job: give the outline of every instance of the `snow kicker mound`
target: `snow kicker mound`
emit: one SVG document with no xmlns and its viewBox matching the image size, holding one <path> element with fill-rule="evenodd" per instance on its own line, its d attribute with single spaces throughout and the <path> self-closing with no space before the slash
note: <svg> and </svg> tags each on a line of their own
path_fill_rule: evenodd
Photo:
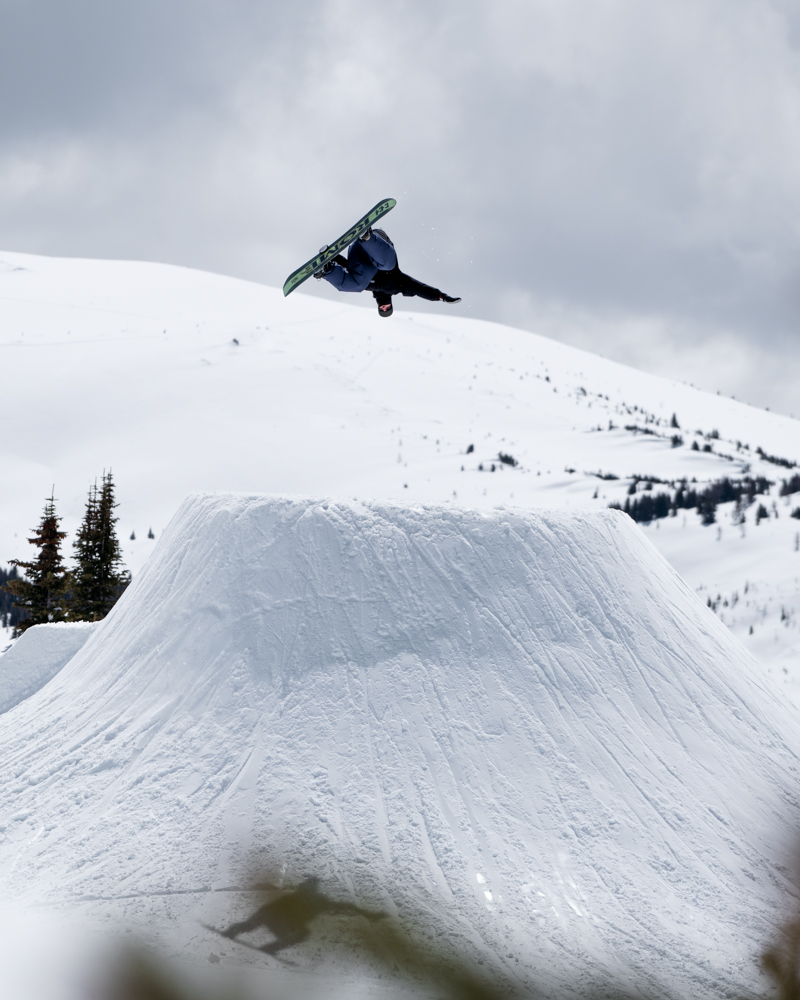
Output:
<svg viewBox="0 0 800 1000">
<path fill-rule="evenodd" d="M 208 493 L 188 498 L 149 563 L 87 644 L 45 688 L 4 716 L 0 745 L 4 768 L 0 794 L 0 870 L 5 891 L 42 903 L 93 905 L 126 920 L 184 919 L 184 948 L 207 956 L 210 944 L 196 921 L 220 924 L 244 916 L 248 901 L 234 890 L 249 860 L 284 866 L 288 879 L 315 873 L 327 891 L 391 910 L 424 913 L 436 929 L 512 977 L 551 992 L 602 986 L 713 995 L 758 985 L 755 961 L 781 896 L 797 766 L 797 718 L 767 690 L 745 652 L 621 512 L 542 514 Z"/>
<path fill-rule="evenodd" d="M 97 626 L 95 622 L 42 623 L 28 628 L 10 649 L 0 657 L 0 714 L 4 713 L 45 685 L 75 654 L 83 646 Z"/>
</svg>

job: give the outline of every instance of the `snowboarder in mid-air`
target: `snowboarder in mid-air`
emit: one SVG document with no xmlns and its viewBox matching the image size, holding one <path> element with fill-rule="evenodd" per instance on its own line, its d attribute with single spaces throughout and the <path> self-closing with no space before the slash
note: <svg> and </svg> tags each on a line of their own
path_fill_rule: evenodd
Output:
<svg viewBox="0 0 800 1000">
<path fill-rule="evenodd" d="M 393 314 L 392 296 L 398 294 L 406 296 L 418 296 L 430 301 L 459 302 L 460 297 L 452 297 L 405 274 L 399 269 L 396 252 L 391 240 L 383 230 L 368 228 L 349 246 L 347 258 L 338 255 L 313 274 L 316 279 L 324 278 L 338 290 L 352 292 L 371 291 L 378 305 L 379 314 L 385 318 Z"/>
</svg>

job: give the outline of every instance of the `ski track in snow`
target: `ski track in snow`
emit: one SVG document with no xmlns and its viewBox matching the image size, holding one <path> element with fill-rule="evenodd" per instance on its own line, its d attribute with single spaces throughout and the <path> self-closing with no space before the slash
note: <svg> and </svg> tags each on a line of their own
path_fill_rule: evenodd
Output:
<svg viewBox="0 0 800 1000">
<path fill-rule="evenodd" d="M 317 873 L 327 890 L 370 906 L 413 914 L 514 983 L 573 994 L 613 984 L 706 996 L 760 986 L 755 959 L 787 892 L 785 864 L 797 818 L 798 719 L 734 638 L 623 514 L 615 512 L 534 513 L 518 509 L 483 511 L 416 504 L 205 494 L 184 503 L 146 566 L 88 642 L 47 686 L 3 716 L 0 747 L 8 777 L 0 787 L 0 882 L 6 895 L 34 904 L 87 913 L 168 938 L 182 955 L 206 958 L 210 940 L 197 921 L 220 925 L 241 917 L 249 863 L 265 860 L 294 878 Z"/>
</svg>

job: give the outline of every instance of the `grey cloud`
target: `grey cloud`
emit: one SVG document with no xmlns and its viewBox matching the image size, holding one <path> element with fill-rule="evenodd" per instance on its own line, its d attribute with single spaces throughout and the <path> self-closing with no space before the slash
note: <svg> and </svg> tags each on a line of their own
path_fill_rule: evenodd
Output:
<svg viewBox="0 0 800 1000">
<path fill-rule="evenodd" d="M 291 5 L 233 0 L 146 0 L 138 5 L 4 1 L 0 59 L 0 228 L 6 247 L 37 252 L 149 258 L 205 267 L 279 285 L 288 272 L 381 196 L 398 197 L 390 228 L 406 270 L 464 297 L 466 314 L 514 322 L 671 375 L 708 371 L 711 346 L 727 343 L 741 363 L 719 365 L 717 388 L 789 411 L 795 388 L 785 369 L 775 371 L 773 354 L 798 361 L 800 219 L 800 18 L 789 0 L 664 0 L 644 5 L 635 0 L 399 1 L 390 6 L 326 0 Z"/>
<path fill-rule="evenodd" d="M 246 67 L 265 53 L 280 51 L 288 36 L 290 23 L 304 22 L 291 12 L 290 5 L 249 0 L 145 0 L 112 4 L 101 0 L 1 0 L 0 7 L 3 29 L 0 35 L 0 128 L 5 139 L 53 133 L 65 134 L 87 131 L 119 135 L 155 128 L 193 109 L 205 114 L 224 104 Z M 313 13 L 313 1 L 306 9 Z"/>
</svg>

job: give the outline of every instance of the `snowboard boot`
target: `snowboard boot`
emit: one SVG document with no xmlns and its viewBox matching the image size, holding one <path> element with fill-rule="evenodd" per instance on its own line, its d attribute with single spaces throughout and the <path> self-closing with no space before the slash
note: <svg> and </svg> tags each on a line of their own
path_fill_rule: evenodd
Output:
<svg viewBox="0 0 800 1000">
<path fill-rule="evenodd" d="M 461 297 L 453 297 L 449 296 L 444 293 L 441 293 L 441 300 L 447 303 L 456 303 L 461 301 Z"/>
</svg>

